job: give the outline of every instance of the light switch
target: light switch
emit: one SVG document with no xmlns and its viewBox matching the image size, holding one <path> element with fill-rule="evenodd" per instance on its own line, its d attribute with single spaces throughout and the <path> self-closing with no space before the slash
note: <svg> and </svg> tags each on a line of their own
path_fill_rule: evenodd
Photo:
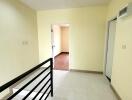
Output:
<svg viewBox="0 0 132 100">
<path fill-rule="evenodd" d="M 22 45 L 28 45 L 28 41 L 22 41 Z"/>
</svg>

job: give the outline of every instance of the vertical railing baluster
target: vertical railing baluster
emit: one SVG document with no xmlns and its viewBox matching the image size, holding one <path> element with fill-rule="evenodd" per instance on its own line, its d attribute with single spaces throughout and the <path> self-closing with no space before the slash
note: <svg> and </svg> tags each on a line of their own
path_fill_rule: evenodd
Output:
<svg viewBox="0 0 132 100">
<path fill-rule="evenodd" d="M 51 76 L 50 74 L 51 78 L 50 76 L 51 80 L 51 95 L 53 98 L 53 58 L 51 58 L 50 65 L 50 70 L 51 68 L 50 72 L 51 70 Z"/>
</svg>

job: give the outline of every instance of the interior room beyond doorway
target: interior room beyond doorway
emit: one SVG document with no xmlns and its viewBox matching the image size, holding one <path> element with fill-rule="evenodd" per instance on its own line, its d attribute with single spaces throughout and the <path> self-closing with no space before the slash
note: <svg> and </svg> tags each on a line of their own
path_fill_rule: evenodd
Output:
<svg viewBox="0 0 132 100">
<path fill-rule="evenodd" d="M 62 25 L 58 24 L 60 25 L 53 25 L 52 28 L 53 32 L 52 33 L 53 40 L 52 38 L 52 49 L 54 50 L 52 50 L 54 61 L 54 69 L 59 70 L 69 70 L 69 24 L 60 24 Z"/>
</svg>

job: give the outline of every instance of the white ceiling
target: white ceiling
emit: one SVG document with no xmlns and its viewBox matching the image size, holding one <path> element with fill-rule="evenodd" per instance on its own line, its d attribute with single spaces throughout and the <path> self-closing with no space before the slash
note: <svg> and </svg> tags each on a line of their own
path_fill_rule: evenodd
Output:
<svg viewBox="0 0 132 100">
<path fill-rule="evenodd" d="M 21 0 L 21 1 L 32 8 L 36 10 L 40 10 L 55 9 L 70 8 L 82 7 L 94 5 L 104 5 L 108 4 L 110 0 Z"/>
</svg>

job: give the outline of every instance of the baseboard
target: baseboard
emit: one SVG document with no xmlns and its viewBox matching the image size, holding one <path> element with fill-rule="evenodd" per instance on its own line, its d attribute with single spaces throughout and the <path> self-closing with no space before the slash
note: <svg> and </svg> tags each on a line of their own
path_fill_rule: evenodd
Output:
<svg viewBox="0 0 132 100">
<path fill-rule="evenodd" d="M 54 58 L 58 57 L 61 53 L 61 52 L 54 57 Z"/>
<path fill-rule="evenodd" d="M 92 71 L 84 70 L 74 69 L 70 69 L 71 72 L 79 72 L 88 73 L 99 74 L 103 74 L 103 72 L 99 71 Z"/>
<path fill-rule="evenodd" d="M 69 54 L 69 52 L 60 52 L 62 53 Z"/>
<path fill-rule="evenodd" d="M 111 82 L 111 79 L 107 76 L 105 74 L 106 78 L 110 81 L 108 82 Z"/>
<path fill-rule="evenodd" d="M 121 98 L 111 83 L 110 86 L 110 87 L 116 96 L 118 100 L 123 100 Z"/>
<path fill-rule="evenodd" d="M 69 52 L 61 52 L 55 56 L 55 58 L 62 54 L 69 54 Z"/>
</svg>

